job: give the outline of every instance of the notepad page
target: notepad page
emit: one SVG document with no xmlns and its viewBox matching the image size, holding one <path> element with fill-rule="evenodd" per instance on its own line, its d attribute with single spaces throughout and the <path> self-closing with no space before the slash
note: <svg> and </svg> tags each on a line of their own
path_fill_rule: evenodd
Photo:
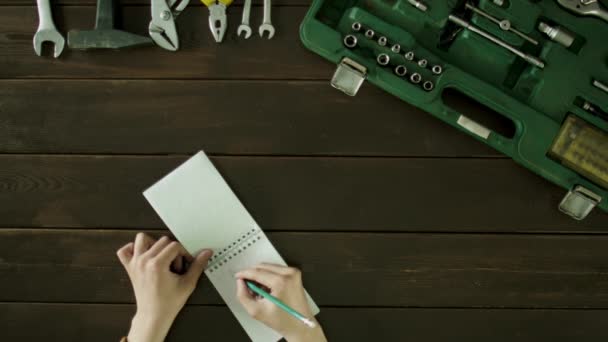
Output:
<svg viewBox="0 0 608 342">
<path fill-rule="evenodd" d="M 209 248 L 216 252 L 229 244 L 243 234 L 253 228 L 260 228 L 241 203 L 206 155 L 201 151 L 192 157 L 144 192 L 145 197 L 177 239 L 182 243 L 187 251 L 194 256 L 204 248 Z"/>
<path fill-rule="evenodd" d="M 144 192 L 146 198 L 175 236 L 184 246 L 188 252 L 194 255 L 204 248 L 214 249 L 214 254 L 205 272 L 221 296 L 249 336 L 254 341 L 278 341 L 282 336 L 248 315 L 236 297 L 236 281 L 233 275 L 239 271 L 263 262 L 286 265 L 281 256 L 229 187 L 205 154 L 201 151 Z M 320 311 L 307 293 L 309 305 L 315 315 Z"/>
</svg>

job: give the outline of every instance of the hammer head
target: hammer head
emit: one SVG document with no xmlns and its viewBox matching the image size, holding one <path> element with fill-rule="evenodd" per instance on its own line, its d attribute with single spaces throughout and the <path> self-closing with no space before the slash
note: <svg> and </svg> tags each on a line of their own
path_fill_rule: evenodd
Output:
<svg viewBox="0 0 608 342">
<path fill-rule="evenodd" d="M 92 30 L 74 30 L 68 32 L 68 46 L 72 49 L 80 49 L 84 50 L 89 49 L 115 49 L 140 46 L 145 45 L 151 45 L 153 42 L 150 37 L 137 35 L 129 32 L 113 29 L 94 29 Z"/>
</svg>

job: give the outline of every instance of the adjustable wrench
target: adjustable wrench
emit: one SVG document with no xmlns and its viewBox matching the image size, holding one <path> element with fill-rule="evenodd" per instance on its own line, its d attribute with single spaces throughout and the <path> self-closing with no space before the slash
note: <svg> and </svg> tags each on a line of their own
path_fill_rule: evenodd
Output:
<svg viewBox="0 0 608 342">
<path fill-rule="evenodd" d="M 274 36 L 275 30 L 271 22 L 271 0 L 264 0 L 264 10 L 263 21 L 262 25 L 259 26 L 259 34 L 262 38 L 264 36 L 264 32 L 268 32 L 268 39 L 270 39 Z"/>
<path fill-rule="evenodd" d="M 251 36 L 252 32 L 251 28 L 249 24 L 250 19 L 251 1 L 252 0 L 245 0 L 244 6 L 243 9 L 242 20 L 241 24 L 238 28 L 237 31 L 237 35 L 240 36 L 244 31 L 245 35 L 244 38 L 247 39 Z"/>
<path fill-rule="evenodd" d="M 35 52 L 39 57 L 41 55 L 43 42 L 52 42 L 54 45 L 54 57 L 57 58 L 62 52 L 65 46 L 65 39 L 57 30 L 53 21 L 51 11 L 50 0 L 37 0 L 37 4 L 39 19 L 39 25 L 33 39 L 33 44 Z"/>
<path fill-rule="evenodd" d="M 556 0 L 560 5 L 574 13 L 581 15 L 587 16 L 595 16 L 604 20 L 608 22 L 608 11 L 602 6 L 598 0 Z"/>
</svg>

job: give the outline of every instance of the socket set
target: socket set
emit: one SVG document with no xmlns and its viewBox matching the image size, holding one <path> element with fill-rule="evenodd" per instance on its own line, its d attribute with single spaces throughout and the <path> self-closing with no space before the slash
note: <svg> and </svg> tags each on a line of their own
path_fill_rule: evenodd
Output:
<svg viewBox="0 0 608 342">
<path fill-rule="evenodd" d="M 420 58 L 413 50 L 409 49 L 404 50 L 398 42 L 389 40 L 386 36 L 379 33 L 369 26 L 365 25 L 360 22 L 353 22 L 351 26 L 351 32 L 343 37 L 343 42 L 344 46 L 350 49 L 362 48 L 359 43 L 361 38 L 377 44 L 376 49 L 370 48 L 376 55 L 376 63 L 380 66 L 392 71 L 397 76 L 409 81 L 412 84 L 420 86 L 424 91 L 431 92 L 435 87 L 435 78 L 443 73 L 443 67 L 438 64 L 431 65 L 427 58 Z M 425 78 L 422 74 L 422 70 L 428 70 L 429 76 Z"/>
<path fill-rule="evenodd" d="M 595 208 L 608 212 L 608 59 L 608 21 L 608 9 L 598 0 L 555 0 L 551 1 L 507 0 L 463 0 L 445 1 L 409 0 L 314 0 L 301 26 L 300 36 L 306 47 L 337 65 L 330 85 L 353 97 L 366 81 L 419 108 L 511 158 L 516 162 L 566 190 L 566 195 L 556 207 L 572 218 L 582 220 Z M 461 100 L 450 101 L 452 94 Z M 485 112 L 490 118 L 478 115 Z"/>
</svg>

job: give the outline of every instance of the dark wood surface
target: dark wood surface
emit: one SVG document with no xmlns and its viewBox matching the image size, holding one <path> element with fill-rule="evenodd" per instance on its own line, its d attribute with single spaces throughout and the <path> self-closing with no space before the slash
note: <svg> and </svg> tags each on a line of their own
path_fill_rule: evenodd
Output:
<svg viewBox="0 0 608 342">
<path fill-rule="evenodd" d="M 305 0 L 276 0 L 272 14 L 278 35 L 272 40 L 239 40 L 234 32 L 240 18 L 240 2 L 228 10 L 230 29 L 223 44 L 214 44 L 207 28 L 207 10 L 196 2 L 177 19 L 183 49 L 173 54 L 154 47 L 125 51 L 67 52 L 58 60 L 33 55 L 32 37 L 38 22 L 34 0 L 0 0 L 0 211 L 0 341 L 113 341 L 125 333 L 135 306 L 130 284 L 113 252 L 142 229 L 156 236 L 168 233 L 140 192 L 199 149 L 209 151 L 215 164 L 288 262 L 303 269 L 305 285 L 321 308 L 320 319 L 332 341 L 604 341 L 608 336 L 605 326 L 608 319 L 608 215 L 596 211 L 582 223 L 567 218 L 555 209 L 564 191 L 513 163 L 493 150 L 368 84 L 355 99 L 343 96 L 327 85 L 334 67 L 301 46 L 297 30 L 309 2 Z M 171 331 L 169 341 L 210 340 L 245 341 L 246 337 L 208 281 L 203 279 Z M 63 0 L 54 2 L 55 21 L 61 30 L 93 27 L 95 0 Z M 124 28 L 145 35 L 149 16 L 148 0 L 123 0 Z M 260 21 L 260 1 L 255 1 L 252 23 Z"/>
</svg>

